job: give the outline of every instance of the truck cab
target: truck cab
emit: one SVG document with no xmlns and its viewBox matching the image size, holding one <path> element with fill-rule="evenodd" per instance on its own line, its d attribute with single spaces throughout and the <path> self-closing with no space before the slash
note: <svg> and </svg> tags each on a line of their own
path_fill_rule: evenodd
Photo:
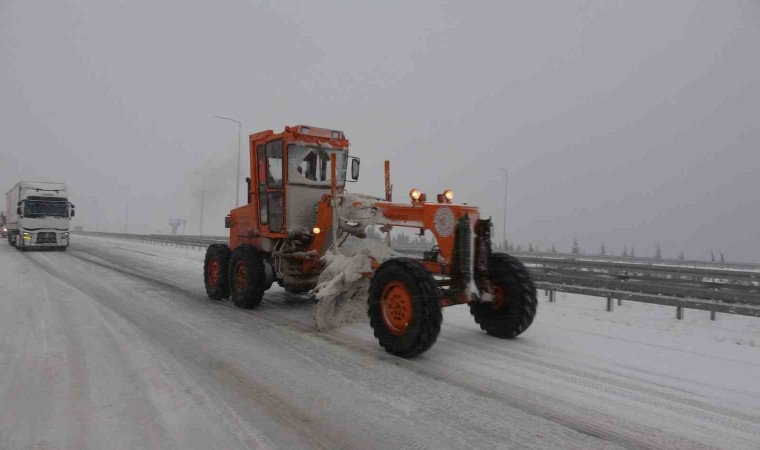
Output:
<svg viewBox="0 0 760 450">
<path fill-rule="evenodd" d="M 75 215 L 74 205 L 69 202 L 66 185 L 62 183 L 30 182 L 18 182 L 6 195 L 7 206 L 6 213 L 7 238 L 10 244 L 22 250 L 35 247 L 51 247 L 65 250 L 69 244 L 69 230 L 70 218 Z"/>
</svg>

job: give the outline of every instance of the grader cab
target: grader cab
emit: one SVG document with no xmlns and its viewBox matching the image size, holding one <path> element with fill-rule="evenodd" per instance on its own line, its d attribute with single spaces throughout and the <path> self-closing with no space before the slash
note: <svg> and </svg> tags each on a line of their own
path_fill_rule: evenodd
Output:
<svg viewBox="0 0 760 450">
<path fill-rule="evenodd" d="M 229 245 L 213 244 L 207 250 L 204 266 L 204 278 L 208 297 L 218 300 L 229 297 L 240 308 L 254 308 L 260 304 L 265 292 L 277 281 L 287 292 L 304 293 L 315 289 L 325 268 L 325 254 L 337 251 L 350 235 L 364 239 L 367 226 L 379 226 L 388 233 L 394 227 L 415 228 L 422 234 L 429 230 L 437 244 L 419 258 L 396 257 L 382 260 L 369 256 L 371 270 L 360 275 L 370 279 L 368 292 L 363 299 L 375 335 L 387 352 L 404 357 L 413 357 L 428 350 L 438 337 L 442 322 L 442 307 L 467 303 L 475 320 L 488 334 L 504 338 L 513 338 L 529 328 L 536 313 L 536 289 L 526 268 L 515 257 L 491 251 L 491 221 L 480 217 L 478 207 L 453 203 L 453 192 L 447 189 L 432 202 L 416 188 L 411 191 L 409 203 L 391 202 L 389 171 L 386 161 L 386 195 L 384 199 L 346 192 L 346 182 L 357 180 L 359 173 L 359 159 L 349 156 L 349 142 L 341 131 L 299 125 L 285 128 L 284 132 L 263 131 L 250 136 L 250 173 L 247 204 L 232 210 L 225 222 L 231 233 Z"/>
</svg>

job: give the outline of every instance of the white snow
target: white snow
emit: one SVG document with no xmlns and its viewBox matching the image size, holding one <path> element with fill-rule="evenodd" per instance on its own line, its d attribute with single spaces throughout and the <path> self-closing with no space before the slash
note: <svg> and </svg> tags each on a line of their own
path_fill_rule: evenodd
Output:
<svg viewBox="0 0 760 450">
<path fill-rule="evenodd" d="M 411 361 L 390 357 L 378 345 L 366 320 L 319 334 L 312 331 L 311 303 L 274 286 L 256 311 L 237 310 L 228 303 L 205 300 L 202 276 L 203 251 L 122 240 L 74 235 L 69 252 L 19 252 L 0 241 L 0 362 L 0 448 L 69 447 L 83 448 L 163 446 L 202 447 L 211 438 L 221 447 L 349 447 L 406 446 L 442 448 L 649 448 L 690 448 L 760 449 L 760 319 L 719 313 L 715 322 L 706 311 L 686 310 L 684 321 L 675 320 L 675 308 L 625 301 L 612 312 L 605 311 L 605 299 L 558 293 L 557 302 L 549 303 L 541 291 L 537 318 L 531 328 L 515 340 L 498 340 L 482 333 L 464 306 L 445 308 L 443 330 L 432 350 Z M 353 274 L 367 268 L 367 255 L 334 257 L 337 282 L 322 286 L 330 293 L 358 281 Z"/>
<path fill-rule="evenodd" d="M 379 241 L 371 239 L 362 239 L 360 247 L 343 247 L 337 252 L 330 250 L 323 258 L 326 264 L 325 269 L 320 275 L 318 284 L 313 291 L 314 295 L 318 302 L 314 312 L 315 327 L 319 330 L 324 330 L 352 323 L 367 318 L 367 300 L 370 283 L 368 275 L 372 272 L 372 261 L 381 264 L 388 259 L 398 255 L 386 245 Z"/>
</svg>

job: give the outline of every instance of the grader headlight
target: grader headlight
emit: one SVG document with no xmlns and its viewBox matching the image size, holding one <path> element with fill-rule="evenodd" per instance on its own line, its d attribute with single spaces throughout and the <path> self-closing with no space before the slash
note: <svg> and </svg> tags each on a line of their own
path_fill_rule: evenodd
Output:
<svg viewBox="0 0 760 450">
<path fill-rule="evenodd" d="M 446 190 L 445 190 L 443 194 L 445 199 L 450 202 L 454 197 L 454 193 L 453 190 L 448 189 Z"/>
<path fill-rule="evenodd" d="M 414 201 L 420 200 L 421 192 L 420 190 L 415 188 L 416 189 L 412 189 L 409 194 L 411 199 Z"/>
<path fill-rule="evenodd" d="M 312 230 L 313 234 L 316 235 L 320 234 L 321 233 L 321 229 L 318 227 L 314 227 Z"/>
</svg>

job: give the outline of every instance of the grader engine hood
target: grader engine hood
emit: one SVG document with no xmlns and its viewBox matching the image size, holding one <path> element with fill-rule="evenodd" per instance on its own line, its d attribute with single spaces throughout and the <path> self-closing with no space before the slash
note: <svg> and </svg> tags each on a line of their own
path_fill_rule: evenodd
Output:
<svg viewBox="0 0 760 450">
<path fill-rule="evenodd" d="M 458 220 L 464 216 L 468 217 L 472 233 L 480 218 L 478 208 L 473 206 L 444 203 L 428 203 L 424 202 L 406 203 L 395 203 L 387 202 L 378 198 L 365 195 L 346 193 L 338 197 L 338 228 L 358 237 L 364 237 L 364 231 L 368 225 L 380 225 L 388 227 L 397 227 L 415 228 L 432 232 L 441 248 L 441 255 L 447 262 L 451 260 L 456 225 Z"/>
</svg>

